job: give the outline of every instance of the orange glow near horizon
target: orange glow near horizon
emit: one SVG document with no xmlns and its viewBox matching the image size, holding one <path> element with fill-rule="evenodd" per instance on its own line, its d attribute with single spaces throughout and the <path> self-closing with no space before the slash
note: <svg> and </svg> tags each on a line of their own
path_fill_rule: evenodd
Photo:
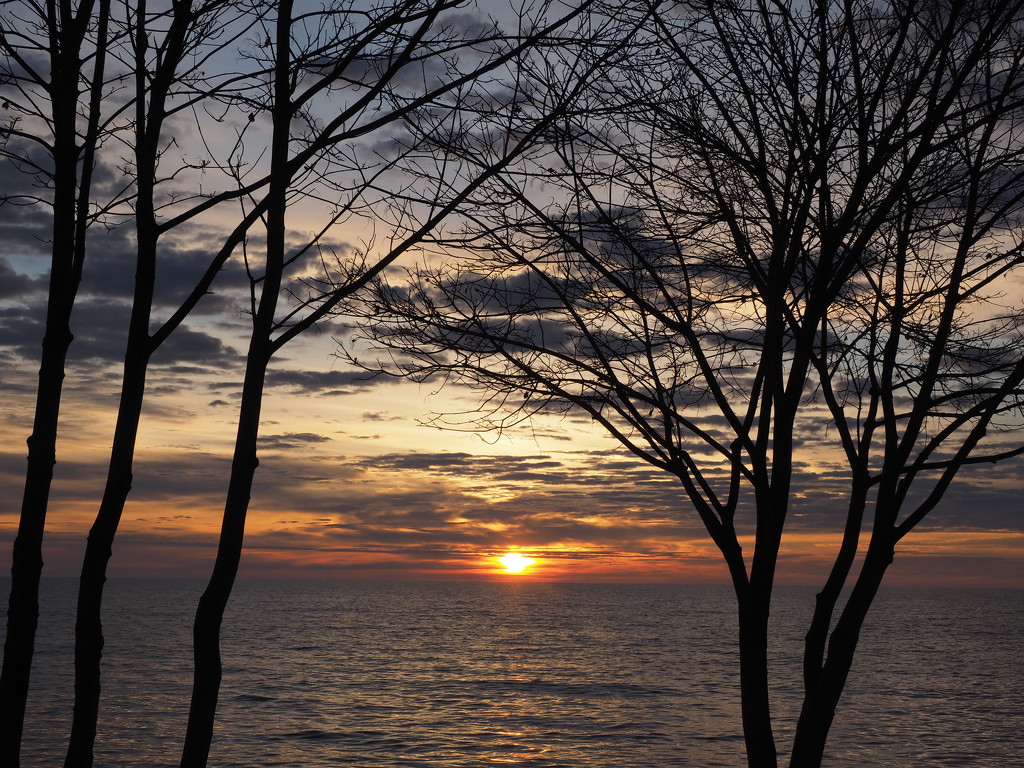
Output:
<svg viewBox="0 0 1024 768">
<path fill-rule="evenodd" d="M 495 559 L 504 567 L 504 573 L 513 574 L 520 574 L 530 567 L 537 563 L 536 559 L 525 556 L 515 551 L 511 551 Z"/>
<path fill-rule="evenodd" d="M 729 584 L 729 573 L 713 543 L 697 535 L 682 537 L 669 526 L 650 526 L 634 531 L 628 545 L 619 547 L 617 541 L 590 542 L 583 538 L 540 540 L 524 517 L 503 541 L 491 540 L 482 546 L 449 538 L 450 527 L 423 528 L 436 536 L 437 548 L 429 551 L 386 541 L 390 527 L 363 525 L 361 536 L 338 534 L 343 518 L 320 518 L 304 511 L 254 508 L 250 511 L 242 571 L 247 578 L 535 582 L 684 583 Z M 201 489 L 154 504 L 130 501 L 118 535 L 118 549 L 109 569 L 112 578 L 161 577 L 208 578 L 217 543 L 218 499 Z M 885 584 L 889 586 L 1024 588 L 1024 531 L 933 529 L 916 531 L 901 541 Z M 828 576 L 841 542 L 839 534 L 821 530 L 791 531 L 785 536 L 776 579 L 779 584 L 819 586 Z M 62 499 L 61 513 L 48 522 L 45 542 L 46 576 L 79 577 L 82 544 L 96 511 L 89 499 Z M 13 541 L 18 530 L 12 515 L 0 516 L 0 544 Z M 0 547 L 0 574 L 10 567 L 10 545 Z M 741 537 L 744 553 L 753 551 L 753 540 Z M 83 497 L 97 490 L 89 485 L 80 492 Z M 623 516 L 620 525 L 627 531 L 631 522 Z M 74 475 L 64 485 L 78 481 Z M 380 530 L 381 542 L 373 537 Z"/>
</svg>

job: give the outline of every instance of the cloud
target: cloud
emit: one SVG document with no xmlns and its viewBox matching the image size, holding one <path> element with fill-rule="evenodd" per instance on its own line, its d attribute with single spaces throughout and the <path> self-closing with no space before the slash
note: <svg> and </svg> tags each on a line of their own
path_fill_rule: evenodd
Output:
<svg viewBox="0 0 1024 768">
<path fill-rule="evenodd" d="M 306 562 L 340 574 L 337 558 L 351 563 L 353 571 L 381 574 L 448 572 L 478 573 L 485 556 L 515 544 L 550 561 L 563 561 L 579 575 L 618 572 L 669 578 L 690 562 L 719 573 L 719 558 L 675 478 L 620 451 L 539 452 L 531 455 L 474 454 L 462 451 L 338 456 L 336 438 L 312 431 L 267 433 L 261 440 L 262 461 L 256 475 L 247 536 L 246 568 L 287 569 Z M 135 484 L 124 526 L 126 540 L 170 558 L 176 547 L 204 551 L 215 537 L 230 467 L 229 454 L 179 448 L 145 449 L 136 463 Z M 810 581 L 822 570 L 823 557 L 833 550 L 843 507 L 830 503 L 838 476 L 802 470 L 799 479 L 801 499 L 787 528 L 784 571 Z M 1003 490 L 1005 483 L 1019 481 L 1019 469 L 1007 475 L 991 474 L 963 485 L 962 494 L 950 496 L 952 507 L 936 512 L 938 524 L 911 535 L 900 548 L 905 557 L 939 558 L 948 538 L 966 525 L 981 528 L 1006 524 L 1014 511 L 1014 494 Z M 59 465 L 55 499 L 65 505 L 97 497 L 103 474 L 97 456 L 90 461 L 65 460 Z M 0 454 L 0 476 L 13 487 L 24 468 L 23 455 Z M 972 516 L 955 506 L 987 486 L 989 490 L 973 501 Z M 1004 560 L 1020 548 L 1008 539 Z M 1022 530 L 1017 513 L 1014 531 Z"/>
<path fill-rule="evenodd" d="M 331 438 L 321 435 L 310 433 L 288 433 L 276 435 L 260 435 L 258 444 L 260 448 L 285 450 L 286 449 L 293 449 L 312 444 L 330 442 Z"/>
<path fill-rule="evenodd" d="M 544 441 L 547 448 L 526 453 L 460 450 L 399 451 L 387 432 L 379 453 L 339 432 L 289 419 L 295 404 L 320 387 L 377 386 L 360 372 L 279 371 L 278 387 L 301 396 L 281 398 L 285 410 L 274 414 L 262 439 L 247 532 L 246 568 L 287 569 L 310 563 L 330 574 L 345 570 L 330 564 L 340 558 L 357 573 L 427 575 L 487 573 L 481 558 L 510 546 L 527 548 L 549 559 L 575 563 L 580 578 L 614 573 L 677 575 L 683 563 L 701 562 L 718 570 L 719 559 L 677 478 L 620 450 L 562 450 L 560 443 Z M 155 365 L 152 380 L 158 391 L 148 407 L 143 427 L 162 437 L 143 441 L 135 468 L 135 483 L 125 515 L 125 541 L 171 563 L 180 547 L 183 563 L 199 562 L 215 540 L 227 486 L 234 412 L 212 404 L 231 405 L 240 380 L 230 380 L 231 395 L 194 401 L 188 394 L 207 380 L 229 381 L 221 368 L 241 363 L 241 355 L 223 342 L 195 328 L 197 336 L 183 335 L 182 359 Z M 53 494 L 62 513 L 53 516 L 54 531 L 83 542 L 103 485 L 109 425 L 81 409 L 82 403 L 109 408 L 116 402 L 116 380 L 100 370 L 87 380 L 84 363 L 68 383 L 74 395 L 61 429 L 77 442 L 62 444 Z M 805 460 L 796 464 L 794 503 L 786 531 L 785 571 L 811 581 L 832 549 L 845 509 L 849 472 L 819 451 L 819 438 L 812 435 Z M 918 535 L 939 531 L 1004 531 L 1006 536 L 1024 530 L 1017 500 L 1024 477 L 1024 465 L 1010 463 L 996 468 L 969 468 L 925 525 L 903 542 L 903 554 L 939 561 L 941 546 L 921 549 Z M 23 481 L 25 434 L 18 434 L 17 449 L 0 456 L 0 477 L 5 488 L 18 489 Z M 111 330 L 115 311 L 86 301 L 87 339 Z M 713 456 L 700 460 L 712 482 L 726 487 L 728 474 L 724 460 Z M 737 512 L 737 524 L 746 535 L 752 530 L 749 502 L 744 501 Z M 423 431 L 419 446 L 445 445 L 439 433 Z M 217 425 L 203 424 L 207 437 L 190 435 L 199 415 Z M 11 508 L 0 521 L 12 535 L 16 512 Z M 394 418 L 381 411 L 368 411 L 375 425 Z M 1018 547 L 997 556 L 1011 562 Z M 88 452 L 82 450 L 84 435 L 91 435 Z M 17 397 L 28 401 L 28 385 Z M 202 449 L 179 445 L 194 440 Z M 8 400 L 11 413 L 22 406 Z"/>
<path fill-rule="evenodd" d="M 199 369 L 210 369 L 220 371 L 233 368 L 240 368 L 244 361 L 244 356 L 236 349 L 210 333 L 187 326 L 181 326 L 174 331 L 154 354 L 153 363 L 173 362 L 172 370 L 177 369 L 195 373 Z M 197 367 L 190 370 L 184 365 Z"/>
<path fill-rule="evenodd" d="M 37 361 L 40 355 L 43 336 L 43 322 L 38 311 L 24 307 L 0 307 L 0 349 L 10 356 L 21 359 Z"/>
<path fill-rule="evenodd" d="M 15 271 L 6 258 L 0 258 L 0 300 L 20 297 L 45 291 L 46 285 L 42 279 L 35 279 Z M 0 240 L 3 236 L 2 230 L 0 231 Z"/>
<path fill-rule="evenodd" d="M 386 383 L 392 383 L 393 379 L 382 376 L 375 377 L 363 371 L 323 371 L 278 369 L 269 371 L 267 375 L 267 386 L 297 392 L 306 392 L 321 395 L 347 395 L 359 390 L 368 390 Z"/>
<path fill-rule="evenodd" d="M 361 421 L 368 422 L 392 422 L 401 420 L 401 417 L 384 412 L 363 412 L 360 417 Z"/>
</svg>

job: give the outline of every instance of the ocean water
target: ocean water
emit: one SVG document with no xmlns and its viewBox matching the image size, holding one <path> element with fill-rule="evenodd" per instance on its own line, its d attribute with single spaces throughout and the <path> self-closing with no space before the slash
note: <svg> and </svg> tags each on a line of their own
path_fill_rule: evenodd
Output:
<svg viewBox="0 0 1024 768">
<path fill-rule="evenodd" d="M 338 583 L 253 581 L 238 583 L 224 626 L 225 673 L 211 762 L 212 767 L 328 766 L 465 768 L 498 765 L 613 768 L 678 766 L 739 768 L 745 764 L 740 725 L 733 597 L 727 587 L 646 585 Z M 825 765 L 837 768 L 907 766 L 986 768 L 1024 765 L 1024 591 L 888 589 L 879 596 L 833 730 Z M 191 678 L 190 625 L 201 581 L 112 580 L 107 586 L 105 674 L 97 766 L 176 766 L 187 718 Z M 44 579 L 43 607 L 23 754 L 28 767 L 61 765 L 71 716 L 74 580 Z M 774 606 L 773 680 L 779 749 L 785 753 L 800 699 L 800 640 L 814 600 L 811 589 L 781 588 Z"/>
</svg>

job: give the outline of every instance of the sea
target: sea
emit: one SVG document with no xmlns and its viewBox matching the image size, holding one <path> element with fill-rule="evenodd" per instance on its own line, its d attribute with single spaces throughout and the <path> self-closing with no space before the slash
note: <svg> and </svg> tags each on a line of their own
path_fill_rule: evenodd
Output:
<svg viewBox="0 0 1024 768">
<path fill-rule="evenodd" d="M 620 584 L 308 582 L 254 580 L 237 583 L 223 629 L 224 675 L 210 765 L 225 768 L 360 766 L 366 768 L 516 766 L 581 768 L 744 767 L 734 601 L 730 587 Z M 1024 767 L 1024 590 L 886 589 L 878 597 L 830 738 L 826 767 Z M 96 766 L 177 766 L 186 725 L 191 684 L 191 621 L 203 582 L 170 580 L 111 580 L 106 589 L 104 680 Z M 72 713 L 72 642 L 76 580 L 43 579 L 41 617 L 23 750 L 23 766 L 61 766 Z M 779 752 L 787 753 L 799 704 L 801 640 L 813 605 L 813 589 L 780 587 L 773 605 L 772 681 Z"/>
</svg>

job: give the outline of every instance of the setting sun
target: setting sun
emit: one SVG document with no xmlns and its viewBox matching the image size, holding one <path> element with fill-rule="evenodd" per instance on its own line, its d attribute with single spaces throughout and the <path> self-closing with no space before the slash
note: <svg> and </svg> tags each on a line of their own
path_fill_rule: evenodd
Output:
<svg viewBox="0 0 1024 768">
<path fill-rule="evenodd" d="M 537 562 L 534 558 L 527 557 L 518 552 L 510 552 L 497 558 L 504 568 L 505 573 L 518 574 Z"/>
</svg>

